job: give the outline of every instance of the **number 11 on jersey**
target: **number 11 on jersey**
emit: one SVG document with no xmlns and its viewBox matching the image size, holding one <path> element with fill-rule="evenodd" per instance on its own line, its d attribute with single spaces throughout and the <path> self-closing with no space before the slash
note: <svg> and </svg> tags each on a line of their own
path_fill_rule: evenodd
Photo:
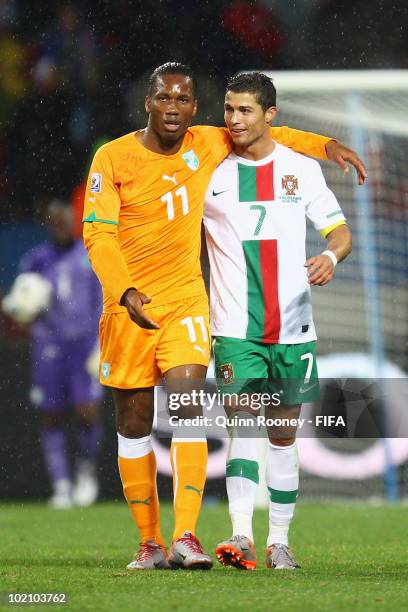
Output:
<svg viewBox="0 0 408 612">
<path fill-rule="evenodd" d="M 175 216 L 175 212 L 174 197 L 175 195 L 179 199 L 181 199 L 182 213 L 184 215 L 188 214 L 189 208 L 188 197 L 186 188 L 184 185 L 174 191 L 174 196 L 172 191 L 168 192 L 161 197 L 161 201 L 165 202 L 167 206 L 167 212 L 168 220 L 173 220 Z"/>
<path fill-rule="evenodd" d="M 203 316 L 198 316 L 194 317 L 188 316 L 181 320 L 180 324 L 187 327 L 189 338 L 192 343 L 197 342 L 197 335 L 195 327 L 197 323 L 201 331 L 202 337 L 205 342 L 208 340 L 208 336 L 206 327 Z"/>
</svg>

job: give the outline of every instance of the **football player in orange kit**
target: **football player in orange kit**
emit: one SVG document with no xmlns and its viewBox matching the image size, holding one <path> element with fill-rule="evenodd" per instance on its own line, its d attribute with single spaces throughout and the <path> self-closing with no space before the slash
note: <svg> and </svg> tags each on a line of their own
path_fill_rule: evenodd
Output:
<svg viewBox="0 0 408 612">
<path fill-rule="evenodd" d="M 149 118 L 147 127 L 107 143 L 98 150 L 92 164 L 85 198 L 84 223 L 84 239 L 92 265 L 103 287 L 104 308 L 100 324 L 101 361 L 100 382 L 112 388 L 115 406 L 118 441 L 119 469 L 125 497 L 141 535 L 141 547 L 127 569 L 184 568 L 210 568 L 213 560 L 203 552 L 195 533 L 206 476 L 207 445 L 204 433 L 195 438 L 173 437 L 170 451 L 173 474 L 175 526 L 171 550 L 167 556 L 160 528 L 159 505 L 156 484 L 156 462 L 150 439 L 154 410 L 153 388 L 162 375 L 169 391 L 192 392 L 204 380 L 210 356 L 209 318 L 207 298 L 200 267 L 200 235 L 205 191 L 213 171 L 232 149 L 227 129 L 205 126 L 189 126 L 197 110 L 196 79 L 190 68 L 179 63 L 168 63 L 157 68 L 151 75 L 146 107 Z M 356 167 L 360 184 L 365 179 L 365 169 L 355 153 L 337 142 L 321 136 L 282 127 L 271 129 L 275 140 L 300 152 L 324 159 L 328 156 L 345 169 L 347 160 Z M 178 410 L 178 417 L 194 416 L 194 406 Z"/>
</svg>

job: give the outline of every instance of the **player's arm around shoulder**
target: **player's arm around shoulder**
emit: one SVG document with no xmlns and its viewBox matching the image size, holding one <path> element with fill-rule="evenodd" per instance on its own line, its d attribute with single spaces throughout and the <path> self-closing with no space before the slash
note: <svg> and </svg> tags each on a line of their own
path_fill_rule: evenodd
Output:
<svg viewBox="0 0 408 612">
<path fill-rule="evenodd" d="M 290 128 L 286 126 L 280 127 L 270 127 L 271 135 L 273 139 L 299 153 L 307 155 L 323 160 L 329 160 L 334 162 L 342 169 L 344 173 L 349 173 L 349 168 L 348 163 L 352 164 L 356 171 L 358 184 L 362 185 L 367 177 L 367 172 L 363 163 L 357 153 L 347 147 L 338 140 L 311 132 L 307 132 Z"/>
<path fill-rule="evenodd" d="M 349 171 L 349 167 L 348 163 L 351 163 L 355 168 L 357 175 L 357 181 L 359 185 L 363 185 L 368 175 L 364 164 L 355 151 L 347 147 L 342 143 L 333 139 L 331 139 L 326 143 L 325 148 L 328 160 L 332 161 L 338 165 L 346 175 Z"/>
<path fill-rule="evenodd" d="M 232 141 L 228 129 L 224 127 L 206 126 L 191 126 L 190 131 L 201 139 L 201 146 L 208 149 L 211 155 L 218 165 L 220 163 L 228 156 L 232 149 Z"/>
<path fill-rule="evenodd" d="M 325 160 L 327 159 L 326 144 L 331 140 L 324 136 L 319 135 L 312 132 L 308 132 L 284 126 L 278 127 L 270 127 L 270 136 L 279 143 L 301 154 L 307 155 Z"/>
<path fill-rule="evenodd" d="M 327 243 L 327 248 L 321 254 L 308 259 L 304 264 L 308 269 L 308 281 L 312 285 L 324 286 L 332 280 L 337 263 L 345 259 L 350 253 L 352 249 L 352 236 L 348 226 L 344 221 L 341 224 L 333 229 L 326 235 Z"/>
</svg>

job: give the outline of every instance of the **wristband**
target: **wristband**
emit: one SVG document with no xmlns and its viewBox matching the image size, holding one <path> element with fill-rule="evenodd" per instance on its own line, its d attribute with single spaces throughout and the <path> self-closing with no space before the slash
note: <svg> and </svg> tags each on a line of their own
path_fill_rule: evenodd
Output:
<svg viewBox="0 0 408 612">
<path fill-rule="evenodd" d="M 336 266 L 338 262 L 336 255 L 330 250 L 326 250 L 321 253 L 323 255 L 327 255 L 331 260 L 333 264 L 333 267 L 337 267 Z"/>
</svg>

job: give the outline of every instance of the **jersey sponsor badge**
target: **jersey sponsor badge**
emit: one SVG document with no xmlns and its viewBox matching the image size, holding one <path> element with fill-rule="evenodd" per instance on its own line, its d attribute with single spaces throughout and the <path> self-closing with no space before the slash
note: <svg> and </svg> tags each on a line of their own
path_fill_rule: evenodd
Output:
<svg viewBox="0 0 408 612">
<path fill-rule="evenodd" d="M 231 384 L 233 381 L 234 377 L 234 373 L 232 363 L 226 363 L 228 364 L 224 364 L 219 367 L 219 374 L 223 384 Z"/>
<path fill-rule="evenodd" d="M 193 150 L 191 150 L 181 155 L 189 169 L 193 170 L 194 171 L 198 169 L 199 165 L 199 160 L 197 156 Z"/>
<path fill-rule="evenodd" d="M 101 191 L 102 179 L 102 175 L 99 173 L 92 173 L 91 176 L 91 182 L 90 191 L 93 193 L 100 193 Z"/>
<path fill-rule="evenodd" d="M 111 365 L 109 362 L 102 362 L 101 365 L 101 371 L 102 377 L 105 379 L 109 377 Z"/>
<path fill-rule="evenodd" d="M 298 188 L 298 179 L 293 175 L 284 175 L 282 178 L 282 188 L 286 191 L 285 195 L 288 196 L 297 196 L 296 191 Z"/>
</svg>

